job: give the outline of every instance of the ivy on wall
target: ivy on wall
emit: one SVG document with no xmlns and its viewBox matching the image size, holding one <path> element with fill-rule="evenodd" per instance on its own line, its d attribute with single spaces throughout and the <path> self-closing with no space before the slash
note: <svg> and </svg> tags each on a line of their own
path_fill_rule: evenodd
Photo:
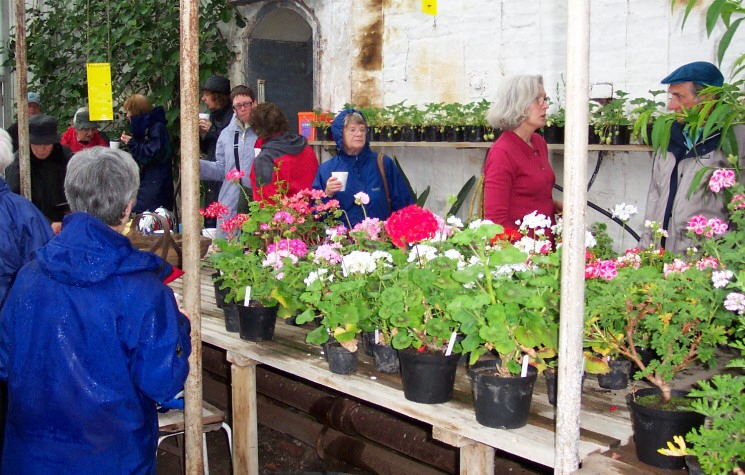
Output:
<svg viewBox="0 0 745 475">
<path fill-rule="evenodd" d="M 133 92 L 146 95 L 152 104 L 164 106 L 173 140 L 178 144 L 179 88 L 179 2 L 171 0 L 132 0 L 125 2 L 114 0 L 97 1 L 83 0 L 50 1 L 42 8 L 28 8 L 27 13 L 27 59 L 29 74 L 29 89 L 40 92 L 42 99 L 42 111 L 60 119 L 60 127 L 66 128 L 71 122 L 75 110 L 87 103 L 86 63 L 109 62 L 111 66 L 115 120 L 110 128 L 115 136 L 125 129 L 126 119 L 122 110 L 124 99 Z M 200 85 L 212 74 L 226 74 L 228 65 L 233 55 L 217 24 L 230 22 L 234 11 L 225 0 L 200 0 L 199 41 Z M 11 33 L 11 38 L 6 47 L 9 59 L 6 65 L 15 67 L 15 34 Z"/>
</svg>

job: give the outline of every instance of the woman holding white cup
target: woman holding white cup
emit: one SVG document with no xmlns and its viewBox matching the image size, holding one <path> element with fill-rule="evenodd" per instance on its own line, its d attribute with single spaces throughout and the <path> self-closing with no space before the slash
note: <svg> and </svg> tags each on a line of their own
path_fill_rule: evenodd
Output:
<svg viewBox="0 0 745 475">
<path fill-rule="evenodd" d="M 340 112 L 333 121 L 330 128 L 337 147 L 338 155 L 320 165 L 313 184 L 313 188 L 325 191 L 327 195 L 339 201 L 340 207 L 346 213 L 346 225 L 353 227 L 367 217 L 386 220 L 392 212 L 414 203 L 413 197 L 392 159 L 382 154 L 378 154 L 371 150 L 367 138 L 367 122 L 359 110 L 347 109 Z M 364 210 L 355 203 L 354 195 L 363 191 L 370 199 Z M 386 179 L 380 172 L 379 159 Z"/>
</svg>

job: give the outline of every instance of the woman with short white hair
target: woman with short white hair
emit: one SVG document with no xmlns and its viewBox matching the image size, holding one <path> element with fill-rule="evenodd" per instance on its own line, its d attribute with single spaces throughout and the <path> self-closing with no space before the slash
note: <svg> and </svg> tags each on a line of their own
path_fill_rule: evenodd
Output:
<svg viewBox="0 0 745 475">
<path fill-rule="evenodd" d="M 492 127 L 503 131 L 490 149 L 484 167 L 484 217 L 500 225 L 516 229 L 516 222 L 534 211 L 547 217 L 554 223 L 554 214 L 561 211 L 561 203 L 553 201 L 552 192 L 555 181 L 555 176 L 548 159 L 547 143 L 536 131 L 544 126 L 549 102 L 544 89 L 542 75 L 517 75 L 504 80 L 492 105 L 485 116 Z"/>
</svg>

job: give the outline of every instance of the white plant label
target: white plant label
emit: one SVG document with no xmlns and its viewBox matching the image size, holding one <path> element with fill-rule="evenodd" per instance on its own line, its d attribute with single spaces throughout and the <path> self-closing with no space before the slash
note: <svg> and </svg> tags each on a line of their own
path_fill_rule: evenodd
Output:
<svg viewBox="0 0 745 475">
<path fill-rule="evenodd" d="M 246 289 L 244 302 L 244 306 L 248 307 L 250 302 L 251 288 L 251 286 L 246 286 Z"/>
<path fill-rule="evenodd" d="M 445 356 L 449 356 L 452 352 L 456 339 L 457 335 L 454 331 L 451 335 L 447 348 L 445 352 Z"/>
<path fill-rule="evenodd" d="M 529 361 L 529 356 L 525 353 L 522 360 L 521 377 L 525 377 L 527 376 Z"/>
<path fill-rule="evenodd" d="M 379 328 L 378 330 L 376 327 L 374 334 L 374 340 L 375 344 L 379 344 L 380 342 Z"/>
</svg>

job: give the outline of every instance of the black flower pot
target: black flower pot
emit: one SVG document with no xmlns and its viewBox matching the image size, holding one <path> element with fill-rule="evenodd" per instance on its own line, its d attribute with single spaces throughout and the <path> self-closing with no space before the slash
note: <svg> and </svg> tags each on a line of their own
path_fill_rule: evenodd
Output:
<svg viewBox="0 0 745 475">
<path fill-rule="evenodd" d="M 630 143 L 631 127 L 627 125 L 614 125 L 610 127 L 611 141 L 611 145 L 627 145 Z"/>
<path fill-rule="evenodd" d="M 632 363 L 630 360 L 622 359 L 613 359 L 607 362 L 610 367 L 610 372 L 603 374 L 598 374 L 597 377 L 599 386 L 602 388 L 615 390 L 624 389 L 628 386 L 629 375 L 631 370 Z"/>
<path fill-rule="evenodd" d="M 673 440 L 673 436 L 683 436 L 695 427 L 700 427 L 704 422 L 705 416 L 690 410 L 659 409 L 642 405 L 636 401 L 641 397 L 660 393 L 657 388 L 639 390 L 627 396 L 630 409 L 637 458 L 641 461 L 652 466 L 665 469 L 674 470 L 685 468 L 686 464 L 683 456 L 676 457 L 659 454 L 658 449 L 667 447 L 667 442 Z M 672 391 L 673 397 L 683 397 L 688 393 L 681 391 Z"/>
<path fill-rule="evenodd" d="M 373 354 L 375 370 L 382 373 L 391 374 L 399 372 L 399 364 L 398 351 L 391 346 L 373 343 Z"/>
<path fill-rule="evenodd" d="M 485 360 L 476 363 L 468 368 L 468 374 L 472 383 L 474 405 L 476 418 L 479 423 L 488 427 L 506 429 L 513 429 L 522 427 L 527 424 L 534 386 L 538 371 L 533 367 L 528 367 L 528 373 L 526 377 L 501 377 L 496 374 L 496 360 Z"/>
<path fill-rule="evenodd" d="M 423 141 L 430 142 L 438 142 L 442 141 L 441 131 L 439 126 L 425 126 L 422 137 Z"/>
<path fill-rule="evenodd" d="M 484 142 L 484 130 L 483 126 L 470 125 L 472 126 L 466 126 L 464 132 L 464 137 L 465 141 L 470 142 Z"/>
<path fill-rule="evenodd" d="M 234 303 L 226 303 L 223 308 L 223 312 L 226 331 L 231 332 L 239 332 L 239 316 L 238 305 Z"/>
<path fill-rule="evenodd" d="M 412 349 L 398 351 L 404 395 L 407 400 L 428 404 L 433 404 L 447 402 L 452 398 L 455 376 L 460 355 L 456 353 L 446 356 L 442 353 L 419 352 Z"/>
<path fill-rule="evenodd" d="M 325 349 L 329 366 L 329 370 L 333 373 L 338 374 L 350 374 L 355 372 L 358 355 L 358 351 L 351 352 L 337 341 L 327 342 Z"/>
<path fill-rule="evenodd" d="M 417 142 L 421 140 L 419 129 L 418 127 L 406 125 L 401 128 L 400 140 L 406 142 Z"/>
<path fill-rule="evenodd" d="M 463 126 L 445 126 L 443 132 L 442 136 L 445 142 L 463 142 Z"/>
<path fill-rule="evenodd" d="M 373 347 L 375 340 L 375 333 L 371 331 L 369 332 L 363 331 L 361 334 L 362 341 L 362 345 L 364 353 L 369 356 L 373 356 Z"/>
<path fill-rule="evenodd" d="M 215 299 L 217 307 L 222 309 L 225 304 L 225 298 L 229 292 L 228 288 L 224 289 L 220 289 L 221 282 L 217 280 L 221 277 L 221 273 L 218 271 L 211 275 L 213 282 L 215 293 Z"/>
<path fill-rule="evenodd" d="M 267 341 L 273 339 L 278 308 L 278 306 L 270 307 L 258 306 L 248 306 L 238 305 L 239 323 L 239 334 L 241 339 L 249 341 Z"/>
<path fill-rule="evenodd" d="M 551 368 L 547 368 L 543 373 L 546 383 L 548 400 L 551 405 L 556 406 L 557 400 L 557 390 L 558 374 L 558 370 Z M 581 383 L 583 388 L 586 379 L 587 373 L 583 372 Z"/>
<path fill-rule="evenodd" d="M 589 125 L 588 136 L 588 144 L 592 145 L 595 144 L 600 144 L 600 137 L 595 131 L 595 129 L 593 125 Z"/>
<path fill-rule="evenodd" d="M 555 125 L 548 126 L 543 129 L 543 136 L 546 143 L 551 144 L 563 144 L 565 139 L 564 134 L 564 127 L 560 127 L 554 124 Z"/>
</svg>

